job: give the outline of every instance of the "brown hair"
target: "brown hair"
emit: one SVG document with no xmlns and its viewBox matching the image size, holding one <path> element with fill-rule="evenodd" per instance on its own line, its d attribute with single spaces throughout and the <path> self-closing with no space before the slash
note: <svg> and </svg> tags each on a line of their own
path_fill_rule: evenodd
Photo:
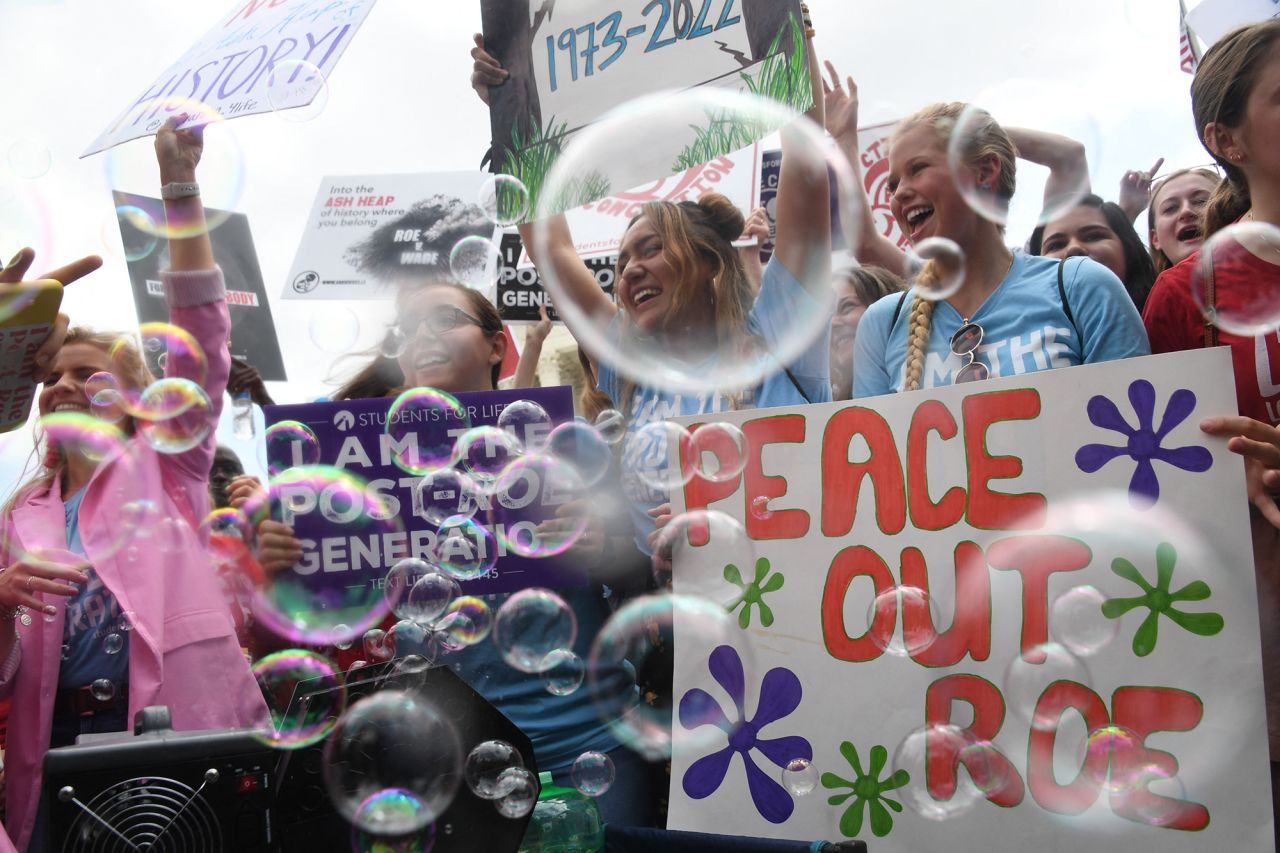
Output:
<svg viewBox="0 0 1280 853">
<path fill-rule="evenodd" d="M 999 123 L 987 111 L 959 102 L 932 104 L 905 119 L 896 127 L 890 140 L 890 146 L 907 131 L 919 125 L 930 125 L 949 146 L 957 124 L 964 118 L 966 130 L 965 144 L 961 152 L 965 163 L 972 166 L 989 157 L 995 157 L 1000 168 L 999 178 L 994 188 L 997 197 L 1008 202 L 1016 192 L 1016 170 L 1017 148 Z M 919 390 L 923 371 L 924 357 L 930 333 L 934 302 L 917 296 L 913 300 L 909 317 L 903 391 Z M 937 283 L 942 277 L 935 261 L 927 262 L 911 284 L 929 286 Z"/>
<path fill-rule="evenodd" d="M 597 373 L 585 352 L 581 347 L 576 347 L 577 357 L 585 379 L 582 390 L 578 400 L 579 409 L 587 420 L 594 423 L 602 412 L 614 408 L 614 402 L 607 392 L 599 388 Z"/>
<path fill-rule="evenodd" d="M 748 316 L 755 299 L 754 289 L 732 241 L 741 236 L 746 221 L 741 212 L 725 195 L 713 192 L 702 196 L 698 202 L 651 202 L 643 205 L 641 214 L 630 221 L 629 229 L 641 218 L 647 219 L 661 240 L 663 254 L 675 273 L 677 285 L 667 317 L 668 329 L 688 317 L 693 306 L 704 305 L 710 297 L 714 318 L 714 331 L 718 348 L 731 343 L 740 356 L 752 352 L 759 343 L 747 332 Z M 629 414 L 635 383 L 625 379 L 620 389 L 624 414 Z M 624 314 L 621 348 L 625 354 L 630 324 Z M 620 278 L 623 271 L 619 265 L 616 272 Z"/>
<path fill-rule="evenodd" d="M 333 394 L 334 401 L 368 399 L 392 396 L 405 389 L 405 377 L 397 360 L 382 354 L 380 350 L 373 350 L 364 354 L 373 358 Z M 503 334 L 503 324 L 500 314 L 491 301 L 478 291 L 455 282 L 438 280 L 423 284 L 402 286 L 397 293 L 397 308 L 402 308 L 404 299 L 426 287 L 449 287 L 464 295 L 469 311 L 479 320 L 482 331 L 490 336 Z M 491 379 L 493 388 L 497 388 L 502 366 L 499 362 L 491 367 Z"/>
<path fill-rule="evenodd" d="M 883 267 L 872 265 L 846 267 L 836 270 L 835 275 L 849 281 L 862 305 L 868 307 L 885 296 L 905 290 L 905 283 L 900 276 Z"/>
<path fill-rule="evenodd" d="M 76 326 L 68 330 L 63 346 L 75 344 L 87 344 L 107 353 L 111 358 L 112 372 L 120 388 L 137 395 L 156 379 L 148 369 L 132 334 L 116 332 L 97 332 L 86 327 Z M 37 425 L 33 452 L 23 470 L 24 475 L 34 459 L 39 459 L 34 475 L 14 491 L 4 508 L 3 514 L 7 517 L 14 507 L 36 491 L 49 488 L 57 479 L 67 464 L 65 451 L 48 441 Z M 132 436 L 136 430 L 136 423 L 133 417 L 126 414 L 117 427 L 126 435 Z"/>
<path fill-rule="evenodd" d="M 1237 29 L 1220 39 L 1205 55 L 1197 70 L 1191 89 L 1192 104 L 1197 133 L 1205 147 L 1227 173 L 1206 205 L 1204 232 L 1206 238 L 1239 219 L 1253 206 L 1249 188 L 1244 172 L 1226 157 L 1214 152 L 1204 137 L 1209 124 L 1220 124 L 1230 128 L 1239 127 L 1245 119 L 1248 99 L 1262 69 L 1264 56 L 1280 36 L 1280 20 L 1272 20 Z"/>
<path fill-rule="evenodd" d="M 1157 209 L 1160 192 L 1172 181 L 1181 177 L 1192 174 L 1208 178 L 1216 186 L 1220 179 L 1219 174 L 1210 168 L 1199 167 L 1178 170 L 1162 178 L 1153 188 L 1148 207 L 1148 239 L 1149 251 L 1156 275 L 1173 266 L 1165 251 L 1155 248 L 1152 242 L 1156 228 Z"/>
</svg>

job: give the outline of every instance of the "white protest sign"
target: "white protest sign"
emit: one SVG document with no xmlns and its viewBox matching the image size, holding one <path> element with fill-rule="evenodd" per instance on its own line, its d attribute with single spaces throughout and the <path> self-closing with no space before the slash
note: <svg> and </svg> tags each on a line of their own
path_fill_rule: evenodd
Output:
<svg viewBox="0 0 1280 853">
<path fill-rule="evenodd" d="M 1211 46 L 1223 36 L 1236 28 L 1280 16 L 1280 0 L 1204 0 L 1187 14 L 1187 24 L 1206 46 Z"/>
<path fill-rule="evenodd" d="M 305 106 L 315 97 L 377 0 L 239 0 L 228 15 L 142 92 L 81 155 L 88 156 L 127 141 L 155 133 L 169 117 L 186 112 L 192 116 L 183 126 Z"/>
<path fill-rule="evenodd" d="M 485 47 L 511 74 L 504 83 L 489 90 L 494 170 L 519 178 L 529 190 L 532 219 L 553 166 L 571 137 L 619 106 L 645 96 L 709 86 L 749 92 L 803 111 L 813 105 L 799 0 L 558 0 L 555 4 L 516 0 L 481 0 Z M 724 108 L 673 97 L 663 101 L 663 121 L 637 121 L 638 134 L 620 133 L 621 152 L 597 141 L 600 157 L 586 173 L 573 175 L 574 187 L 554 199 L 553 208 L 566 210 L 689 168 L 750 144 L 778 127 L 786 120 L 725 113 Z"/>
<path fill-rule="evenodd" d="M 890 206 L 890 193 L 888 187 L 889 164 L 888 159 L 888 142 L 897 123 L 891 122 L 859 129 L 860 166 L 864 187 L 871 209 L 871 213 L 877 232 L 904 249 L 908 242 L 893 216 Z"/>
<path fill-rule="evenodd" d="M 796 840 L 861 837 L 878 853 L 987 853 L 992 850 L 1269 853 L 1273 847 L 1257 599 L 1242 460 L 1197 427 L 1203 417 L 1236 412 L 1228 351 L 1213 349 L 1071 368 L 861 401 L 715 415 L 743 429 L 745 444 L 700 442 L 738 475 L 721 482 L 697 478 L 672 498 L 676 508 L 707 506 L 740 520 L 754 545 L 753 565 L 725 566 L 726 543 L 693 524 L 676 556 L 675 591 L 711 596 L 734 620 L 719 637 L 705 627 L 706 615 L 675 609 L 673 758 L 669 827 Z M 800 780 L 783 785 L 789 764 Z"/>
<path fill-rule="evenodd" d="M 387 285 L 430 278 L 458 280 L 486 291 L 498 278 L 500 258 L 496 245 L 497 227 L 481 206 L 481 194 L 493 178 L 479 172 L 338 176 L 323 178 L 282 295 L 288 299 L 376 299 L 388 296 Z"/>
</svg>

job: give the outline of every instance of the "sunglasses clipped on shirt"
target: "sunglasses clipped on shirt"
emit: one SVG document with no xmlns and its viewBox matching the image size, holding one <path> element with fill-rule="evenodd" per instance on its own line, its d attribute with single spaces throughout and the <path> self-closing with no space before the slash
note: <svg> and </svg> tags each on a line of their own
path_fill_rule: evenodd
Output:
<svg viewBox="0 0 1280 853">
<path fill-rule="evenodd" d="M 458 328 L 467 323 L 483 328 L 483 324 L 479 319 L 464 311 L 453 306 L 442 306 L 423 313 L 402 315 L 393 328 L 406 340 L 415 337 L 424 326 L 432 335 L 440 335 Z"/>
<path fill-rule="evenodd" d="M 990 377 L 989 367 L 976 359 L 976 353 L 984 338 L 984 331 L 979 324 L 966 319 L 950 339 L 951 352 L 962 359 L 967 359 L 953 380 L 955 384 L 984 380 Z"/>
</svg>

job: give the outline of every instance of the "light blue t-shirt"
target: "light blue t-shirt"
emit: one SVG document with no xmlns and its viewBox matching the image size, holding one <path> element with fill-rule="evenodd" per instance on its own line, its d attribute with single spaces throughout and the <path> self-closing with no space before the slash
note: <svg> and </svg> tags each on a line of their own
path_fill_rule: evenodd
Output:
<svg viewBox="0 0 1280 853">
<path fill-rule="evenodd" d="M 75 596 L 68 600 L 65 617 L 62 656 L 58 683 L 59 689 L 80 688 L 102 678 L 110 679 L 118 688 L 128 682 L 128 632 L 121 629 L 121 613 L 116 599 L 91 566 L 88 570 L 89 579 Z M 67 547 L 70 552 L 86 556 L 79 531 L 78 514 L 85 490 L 82 488 L 64 502 Z"/>
<path fill-rule="evenodd" d="M 1151 354 L 1142 320 L 1120 280 L 1108 269 L 1087 258 L 1069 258 L 1063 271 L 1064 287 L 1072 315 L 1068 318 L 1058 287 L 1059 260 L 1017 252 L 1009 273 L 970 319 L 963 317 L 945 300 L 934 307 L 920 388 L 947 386 L 967 361 L 951 353 L 950 340 L 966 319 L 972 320 L 983 328 L 983 341 L 976 358 L 988 366 L 992 378 Z M 860 322 L 855 343 L 853 397 L 866 397 L 902 391 L 912 295 L 890 294 L 869 307 Z"/>
<path fill-rule="evenodd" d="M 700 394 L 672 392 L 637 384 L 627 407 L 629 418 L 622 460 L 622 481 L 634 527 L 636 546 L 645 554 L 651 553 L 646 539 L 656 525 L 646 511 L 669 501 L 669 495 L 636 477 L 634 472 L 640 468 L 656 472 L 665 469 L 665 441 L 646 442 L 633 440 L 636 433 L 649 424 L 677 417 L 722 412 L 735 407 L 731 398 L 713 390 Z M 828 346 L 829 324 L 822 333 L 787 366 L 789 377 L 782 364 L 753 388 L 740 395 L 736 408 L 771 408 L 831 401 Z M 760 291 L 748 318 L 748 330 L 762 340 L 764 347 L 772 352 L 806 318 L 823 309 L 775 256 L 764 269 Z M 621 391 L 624 381 L 609 364 L 599 362 L 599 386 L 622 409 Z M 715 367 L 715 357 L 704 363 L 708 371 Z M 620 325 L 616 321 L 610 330 L 616 336 Z"/>
</svg>

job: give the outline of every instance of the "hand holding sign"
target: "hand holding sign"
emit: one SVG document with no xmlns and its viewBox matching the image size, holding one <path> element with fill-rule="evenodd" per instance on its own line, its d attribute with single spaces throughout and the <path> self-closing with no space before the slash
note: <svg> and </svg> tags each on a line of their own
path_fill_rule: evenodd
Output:
<svg viewBox="0 0 1280 853">
<path fill-rule="evenodd" d="M 1200 425 L 1202 430 L 1212 435 L 1229 438 L 1227 448 L 1245 458 L 1247 492 L 1250 501 L 1273 526 L 1280 528 L 1280 509 L 1277 505 L 1276 495 L 1280 493 L 1280 429 L 1244 416 L 1224 416 L 1205 419 Z"/>
<path fill-rule="evenodd" d="M 475 45 L 471 52 L 474 63 L 471 84 L 481 101 L 488 105 L 490 101 L 489 96 L 489 87 L 502 85 L 510 75 L 493 56 L 484 49 L 484 35 L 476 33 L 474 37 Z"/>
<path fill-rule="evenodd" d="M 65 313 L 59 313 L 48 336 L 35 352 L 35 372 L 31 378 L 36 382 L 42 382 L 48 374 L 48 370 L 65 339 L 70 320 Z M 101 267 L 103 262 L 99 256 L 91 255 L 41 275 L 40 279 L 56 281 L 65 286 L 85 276 Z M 13 258 L 7 266 L 0 270 L 0 285 L 15 285 L 22 281 L 34 260 L 35 256 L 33 249 L 23 248 Z M 7 287 L 0 287 L 0 291 L 13 290 Z"/>
</svg>

